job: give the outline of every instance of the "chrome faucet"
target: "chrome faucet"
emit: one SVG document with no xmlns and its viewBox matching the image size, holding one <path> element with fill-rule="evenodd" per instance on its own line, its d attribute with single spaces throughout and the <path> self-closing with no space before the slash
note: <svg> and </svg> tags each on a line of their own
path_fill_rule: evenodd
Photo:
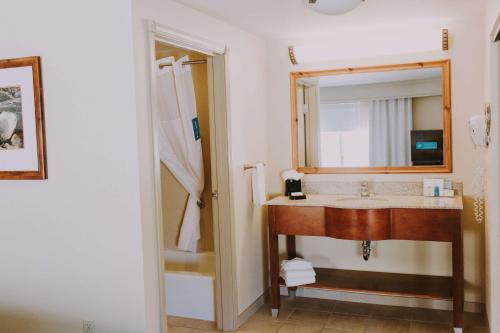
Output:
<svg viewBox="0 0 500 333">
<path fill-rule="evenodd" d="M 361 182 L 360 192 L 360 196 L 363 197 L 369 197 L 370 195 L 368 186 L 368 182 L 366 181 L 362 181 L 364 182 Z"/>
</svg>

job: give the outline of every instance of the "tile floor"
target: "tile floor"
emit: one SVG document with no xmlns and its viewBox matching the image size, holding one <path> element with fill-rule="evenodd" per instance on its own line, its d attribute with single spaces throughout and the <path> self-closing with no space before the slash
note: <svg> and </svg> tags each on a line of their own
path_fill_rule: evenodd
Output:
<svg viewBox="0 0 500 333">
<path fill-rule="evenodd" d="M 271 319 L 269 305 L 263 306 L 254 316 L 237 331 L 247 333 L 378 333 L 446 333 L 453 332 L 451 324 L 453 314 L 449 311 L 410 308 L 375 305 L 296 297 L 295 299 L 283 297 L 281 310 L 277 319 Z M 466 313 L 463 333 L 490 333 L 483 315 L 479 314 Z M 169 326 L 169 333 L 208 333 L 217 331 L 177 326 Z"/>
</svg>

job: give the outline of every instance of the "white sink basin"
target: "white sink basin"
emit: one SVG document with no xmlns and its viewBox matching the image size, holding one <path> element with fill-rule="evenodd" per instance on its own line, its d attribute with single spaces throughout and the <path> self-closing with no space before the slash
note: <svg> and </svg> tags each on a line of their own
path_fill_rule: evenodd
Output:
<svg viewBox="0 0 500 333">
<path fill-rule="evenodd" d="M 354 203 L 367 202 L 373 201 L 376 202 L 387 202 L 388 200 L 384 198 L 376 197 L 348 197 L 344 198 L 340 198 L 335 201 L 338 202 L 346 203 L 350 202 Z"/>
</svg>

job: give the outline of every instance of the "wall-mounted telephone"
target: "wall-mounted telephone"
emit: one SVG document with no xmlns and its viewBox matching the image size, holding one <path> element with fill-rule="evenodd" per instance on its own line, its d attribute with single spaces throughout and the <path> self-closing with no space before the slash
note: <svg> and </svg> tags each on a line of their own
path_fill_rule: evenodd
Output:
<svg viewBox="0 0 500 333">
<path fill-rule="evenodd" d="M 471 117 L 469 120 L 469 130 L 471 138 L 475 146 L 488 148 L 490 141 L 491 113 L 491 109 L 489 104 L 486 104 L 485 109 L 485 114 Z M 484 204 L 486 181 L 486 170 L 481 164 L 475 167 L 473 183 L 474 203 L 474 214 L 477 223 L 482 223 L 484 219 Z"/>
</svg>

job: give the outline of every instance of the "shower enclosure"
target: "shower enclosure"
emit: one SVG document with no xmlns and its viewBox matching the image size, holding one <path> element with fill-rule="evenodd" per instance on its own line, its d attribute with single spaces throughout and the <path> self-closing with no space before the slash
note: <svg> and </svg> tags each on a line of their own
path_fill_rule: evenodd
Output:
<svg viewBox="0 0 500 333">
<path fill-rule="evenodd" d="M 229 280 L 235 277 L 231 225 L 232 211 L 229 186 L 229 154 L 227 126 L 226 67 L 225 47 L 219 47 L 150 22 L 152 126 L 155 156 L 155 202 L 157 213 L 158 252 L 163 264 L 160 280 L 160 288 L 163 300 L 162 311 L 171 318 L 180 316 L 184 320 L 200 320 L 211 323 L 219 329 L 234 330 L 237 325 L 238 314 L 236 292 Z M 228 280 L 221 289 L 222 279 Z"/>
</svg>

